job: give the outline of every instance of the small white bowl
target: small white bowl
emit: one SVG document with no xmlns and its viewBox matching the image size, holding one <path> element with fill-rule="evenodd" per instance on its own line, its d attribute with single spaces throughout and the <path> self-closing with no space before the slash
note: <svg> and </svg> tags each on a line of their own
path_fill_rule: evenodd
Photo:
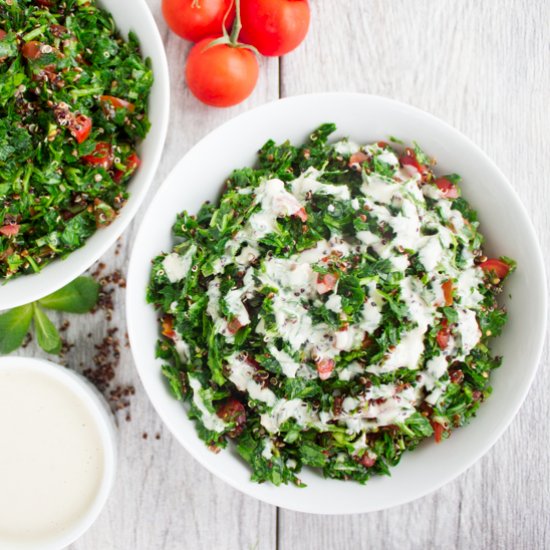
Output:
<svg viewBox="0 0 550 550">
<path fill-rule="evenodd" d="M 114 222 L 107 227 L 99 230 L 89 238 L 84 246 L 71 253 L 67 258 L 55 260 L 38 273 L 20 276 L 0 284 L 0 310 L 11 308 L 34 301 L 57 290 L 78 276 L 93 264 L 111 246 L 127 227 L 137 212 L 149 189 L 160 161 L 168 127 L 170 91 L 168 67 L 165 51 L 158 29 L 145 0 L 98 0 L 98 4 L 112 14 L 118 29 L 125 36 L 132 30 L 138 36 L 144 56 L 151 58 L 154 77 L 154 81 L 149 102 L 149 117 L 151 121 L 151 128 L 147 136 L 138 148 L 142 163 L 128 185 L 129 199 Z"/>
<path fill-rule="evenodd" d="M 545 336 L 547 298 L 542 255 L 528 215 L 509 182 L 491 160 L 466 137 L 442 121 L 423 111 L 386 98 L 356 94 L 334 93 L 293 97 L 265 105 L 237 117 L 212 132 L 185 155 L 158 191 L 143 220 L 133 247 L 129 270 L 127 294 L 127 317 L 133 354 L 144 386 L 159 415 L 183 446 L 209 470 L 243 492 L 277 506 L 305 512 L 335 514 L 360 513 L 384 509 L 411 501 L 433 491 L 462 473 L 489 450 L 513 419 L 525 398 L 536 372 Z M 307 468 L 299 475 L 309 487 L 301 489 L 290 486 L 275 487 L 267 483 L 257 484 L 250 481 L 251 470 L 238 456 L 232 446 L 216 455 L 209 451 L 199 438 L 181 403 L 172 398 L 161 375 L 161 360 L 155 358 L 155 343 L 159 337 L 156 313 L 145 301 L 145 291 L 150 274 L 151 259 L 172 246 L 171 228 L 177 213 L 183 210 L 195 212 L 205 200 L 216 201 L 225 179 L 233 169 L 255 164 L 257 151 L 269 137 L 279 142 L 301 143 L 314 128 L 325 122 L 336 122 L 338 129 L 336 137 L 349 136 L 357 142 L 366 143 L 395 136 L 409 143 L 415 139 L 438 162 L 437 171 L 442 174 L 456 172 L 462 174 L 464 195 L 479 213 L 482 233 L 488 238 L 485 249 L 490 255 L 506 255 L 517 260 L 518 268 L 507 283 L 503 297 L 509 312 L 509 321 L 502 336 L 494 341 L 492 349 L 504 358 L 503 364 L 492 376 L 493 393 L 469 425 L 453 432 L 452 437 L 438 445 L 427 441 L 412 453 L 406 453 L 390 477 L 373 478 L 364 486 L 356 483 L 325 479 Z M 216 161 L 212 162 L 212 151 L 216 152 Z"/>
<path fill-rule="evenodd" d="M 3 539 L 0 532 L 0 550 L 61 550 L 76 540 L 88 530 L 98 517 L 105 505 L 114 483 L 115 478 L 117 457 L 116 430 L 113 416 L 106 402 L 94 386 L 83 377 L 71 370 L 46 360 L 33 358 L 0 356 L 0 372 L 8 370 L 21 372 L 25 371 L 31 375 L 45 375 L 62 384 L 85 408 L 95 423 L 101 444 L 103 458 L 102 477 L 96 492 L 89 506 L 83 514 L 59 534 L 51 534 L 42 540 L 22 541 L 14 541 L 13 536 L 7 541 Z M 51 498 L 55 499 L 56 495 L 52 493 Z"/>
</svg>

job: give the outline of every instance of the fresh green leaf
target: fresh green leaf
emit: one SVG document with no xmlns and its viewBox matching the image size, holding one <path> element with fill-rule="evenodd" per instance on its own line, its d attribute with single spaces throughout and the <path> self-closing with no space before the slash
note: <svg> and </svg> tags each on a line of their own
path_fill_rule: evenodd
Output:
<svg viewBox="0 0 550 550">
<path fill-rule="evenodd" d="M 31 304 L 34 311 L 34 325 L 38 343 L 42 349 L 48 353 L 55 354 L 59 354 L 61 347 L 61 338 L 55 326 L 40 307 L 35 303 Z"/>
<path fill-rule="evenodd" d="M 33 314 L 33 307 L 29 304 L 12 309 L 0 315 L 0 354 L 8 354 L 20 347 L 29 329 Z"/>
<path fill-rule="evenodd" d="M 57 291 L 39 300 L 40 305 L 46 308 L 73 313 L 85 313 L 90 311 L 96 304 L 98 299 L 100 286 L 93 278 L 85 276 L 81 276 Z"/>
</svg>

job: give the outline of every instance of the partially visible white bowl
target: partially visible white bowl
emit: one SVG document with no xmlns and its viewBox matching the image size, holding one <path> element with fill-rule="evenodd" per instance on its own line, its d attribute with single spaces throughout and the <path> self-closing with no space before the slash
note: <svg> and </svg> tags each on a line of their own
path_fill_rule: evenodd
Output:
<svg viewBox="0 0 550 550">
<path fill-rule="evenodd" d="M 45 376 L 64 386 L 82 405 L 89 414 L 95 425 L 100 441 L 103 460 L 101 477 L 95 495 L 81 515 L 76 517 L 72 523 L 64 525 L 60 518 L 61 524 L 58 533 L 48 532 L 38 539 L 22 532 L 22 540 L 14 540 L 13 534 L 6 540 L 0 535 L 0 550 L 61 550 L 82 536 L 94 523 L 104 508 L 114 484 L 117 465 L 117 446 L 115 421 L 106 401 L 94 386 L 82 376 L 67 368 L 43 359 L 34 358 L 2 356 L 0 360 L 0 371 L 25 373 L 30 376 Z M 62 438 L 64 434 L 56 433 L 55 426 L 51 426 L 52 440 Z M 24 461 L 26 457 L 20 457 Z M 56 498 L 55 493 L 52 498 Z"/>
<path fill-rule="evenodd" d="M 127 297 L 127 314 L 132 351 L 144 386 L 159 415 L 183 446 L 210 471 L 244 493 L 281 507 L 311 513 L 343 514 L 375 511 L 405 503 L 431 492 L 459 475 L 489 450 L 513 419 L 525 398 L 537 369 L 545 335 L 547 299 L 542 255 L 529 217 L 510 184 L 491 160 L 466 137 L 442 121 L 420 110 L 386 98 L 356 94 L 335 93 L 293 97 L 268 104 L 239 116 L 215 130 L 195 146 L 178 164 L 158 191 L 145 216 L 134 244 L 129 270 Z M 159 335 L 155 311 L 145 301 L 145 291 L 150 273 L 151 259 L 162 251 L 171 250 L 171 228 L 177 213 L 185 209 L 194 213 L 205 200 L 215 201 L 227 176 L 235 168 L 255 163 L 256 152 L 267 139 L 300 143 L 318 124 L 334 121 L 338 127 L 337 136 L 346 136 L 363 143 L 396 136 L 408 142 L 417 140 L 427 152 L 438 159 L 438 170 L 442 173 L 456 172 L 462 174 L 464 195 L 479 212 L 483 232 L 487 239 L 486 250 L 492 255 L 506 255 L 517 260 L 518 268 L 506 286 L 509 321 L 502 336 L 494 342 L 493 350 L 504 357 L 503 365 L 492 376 L 494 391 L 471 424 L 453 433 L 451 438 L 438 445 L 428 442 L 405 456 L 389 478 L 374 478 L 364 486 L 355 483 L 324 479 L 306 468 L 300 476 L 309 487 L 302 489 L 251 483 L 249 468 L 231 448 L 216 455 L 209 451 L 198 437 L 182 405 L 171 396 L 161 375 L 161 361 L 155 358 L 155 343 Z M 216 151 L 216 162 L 211 162 L 212 151 Z"/>
<path fill-rule="evenodd" d="M 98 0 L 99 5 L 112 14 L 119 30 L 125 36 L 131 31 L 135 32 L 139 39 L 143 55 L 151 59 L 154 76 L 154 82 L 149 101 L 149 115 L 152 125 L 147 137 L 138 148 L 142 164 L 128 185 L 130 196 L 128 201 L 115 221 L 107 227 L 97 231 L 86 243 L 83 247 L 71 253 L 67 258 L 54 261 L 38 273 L 21 276 L 0 285 L 0 310 L 15 307 L 41 298 L 60 288 L 78 276 L 93 264 L 111 246 L 127 227 L 137 212 L 152 182 L 160 160 L 168 128 L 170 91 L 168 67 L 165 51 L 158 29 L 145 0 Z"/>
</svg>

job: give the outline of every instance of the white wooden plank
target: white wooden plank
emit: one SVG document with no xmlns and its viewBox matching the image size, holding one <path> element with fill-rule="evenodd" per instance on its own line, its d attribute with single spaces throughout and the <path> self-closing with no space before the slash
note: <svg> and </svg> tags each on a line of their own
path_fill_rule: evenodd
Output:
<svg viewBox="0 0 550 550">
<path fill-rule="evenodd" d="M 544 181 L 550 170 L 547 139 L 550 116 L 548 106 L 550 79 L 548 56 L 548 27 L 550 4 L 543 1 L 511 0 L 496 2 L 419 0 L 412 2 L 405 0 L 337 0 L 313 2 L 314 16 L 311 32 L 304 46 L 282 61 L 282 95 L 335 90 L 358 91 L 390 96 L 428 110 L 463 131 L 489 153 L 510 178 L 532 216 L 544 250 L 550 250 L 549 187 Z M 550 547 L 548 449 L 550 408 L 546 389 L 550 381 L 547 351 L 536 381 L 516 421 L 488 455 L 458 480 L 420 501 L 385 512 L 347 517 L 319 517 L 280 511 L 279 546 L 282 550 L 314 548 L 439 549 L 455 548 L 530 549 Z"/>
</svg>

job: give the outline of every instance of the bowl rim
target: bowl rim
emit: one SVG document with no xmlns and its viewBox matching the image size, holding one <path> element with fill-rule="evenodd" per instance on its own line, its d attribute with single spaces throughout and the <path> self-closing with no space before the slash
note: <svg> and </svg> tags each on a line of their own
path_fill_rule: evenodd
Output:
<svg viewBox="0 0 550 550">
<path fill-rule="evenodd" d="M 514 419 L 524 402 L 538 370 L 545 341 L 547 319 L 545 314 L 536 325 L 538 332 L 534 340 L 538 343 L 534 356 L 536 363 L 514 406 L 468 460 L 462 461 L 461 466 L 445 476 L 438 482 L 410 497 L 396 498 L 391 505 L 354 510 L 328 510 L 322 506 L 307 507 L 285 501 L 272 490 L 261 495 L 255 494 L 250 487 L 253 481 L 243 485 L 219 468 L 215 468 L 203 461 L 184 433 L 178 429 L 163 405 L 164 400 L 151 393 L 146 375 L 146 360 L 136 354 L 136 339 L 137 311 L 145 302 L 145 289 L 138 289 L 134 281 L 139 271 L 146 268 L 138 264 L 138 255 L 136 251 L 146 232 L 148 212 L 152 210 L 184 160 L 205 143 L 232 126 L 240 124 L 242 120 L 260 115 L 262 111 L 272 109 L 275 104 L 285 105 L 320 98 L 345 100 L 359 97 L 417 115 L 440 126 L 443 130 L 475 150 L 500 179 L 514 198 L 515 205 L 525 217 L 527 236 L 533 243 L 537 253 L 532 266 L 539 273 L 544 288 L 541 311 L 548 311 L 547 281 L 541 247 L 531 220 L 525 207 L 509 180 L 491 158 L 476 144 L 468 137 L 445 121 L 428 112 L 406 103 L 383 96 L 353 92 L 321 92 L 323 93 L 302 94 L 274 100 L 240 114 L 212 130 L 183 155 L 159 187 L 147 208 L 143 217 L 143 222 L 135 236 L 131 251 L 128 269 L 126 310 L 129 338 L 135 364 L 147 394 L 156 411 L 172 434 L 191 455 L 196 460 L 211 473 L 241 492 L 258 500 L 293 511 L 323 515 L 344 515 L 372 512 L 403 505 L 421 498 L 432 493 L 461 475 L 486 454 L 500 438 Z M 141 306 L 137 305 L 141 295 Z"/>
<path fill-rule="evenodd" d="M 89 509 L 65 532 L 58 536 L 46 538 L 39 547 L 45 550 L 61 550 L 81 537 L 95 522 L 105 507 L 115 481 L 117 466 L 117 441 L 115 420 L 106 401 L 96 388 L 83 376 L 68 368 L 43 358 L 0 356 L 0 371 L 7 370 L 15 371 L 22 370 L 33 373 L 43 374 L 59 382 L 64 386 L 83 404 L 94 420 L 100 436 L 104 458 L 104 472 L 97 493 Z M 23 549 L 37 548 L 35 543 L 21 543 L 15 547 Z M 0 537 L 0 549 L 3 544 Z"/>
<path fill-rule="evenodd" d="M 124 232 L 135 218 L 153 183 L 163 152 L 168 129 L 170 106 L 170 78 L 166 52 L 160 33 L 150 9 L 145 0 L 133 0 L 138 6 L 149 27 L 151 43 L 160 63 L 154 69 L 154 83 L 159 95 L 158 103 L 161 113 L 155 123 L 158 127 L 158 138 L 150 162 L 145 166 L 141 166 L 140 171 L 146 172 L 143 177 L 146 182 L 139 191 L 133 190 L 132 194 L 122 210 L 123 214 L 115 220 L 117 230 L 106 233 L 97 231 L 80 247 L 64 258 L 57 258 L 39 272 L 27 274 L 0 282 L 0 311 L 17 307 L 38 300 L 61 288 L 83 273 L 95 263 L 115 242 Z M 50 267 L 59 265 L 63 266 L 56 269 L 55 278 L 47 284 L 43 284 L 44 275 L 48 276 Z M 88 248 L 89 242 L 94 236 L 94 254 L 83 252 Z M 114 0 L 97 0 L 106 11 L 110 12 L 109 6 L 104 5 Z M 77 253 L 82 256 L 79 262 L 71 262 L 71 258 Z M 22 289 L 14 293 L 9 291 L 15 284 Z M 148 140 L 149 135 L 140 143 L 141 147 Z M 142 37 L 138 36 L 142 44 Z"/>
</svg>

